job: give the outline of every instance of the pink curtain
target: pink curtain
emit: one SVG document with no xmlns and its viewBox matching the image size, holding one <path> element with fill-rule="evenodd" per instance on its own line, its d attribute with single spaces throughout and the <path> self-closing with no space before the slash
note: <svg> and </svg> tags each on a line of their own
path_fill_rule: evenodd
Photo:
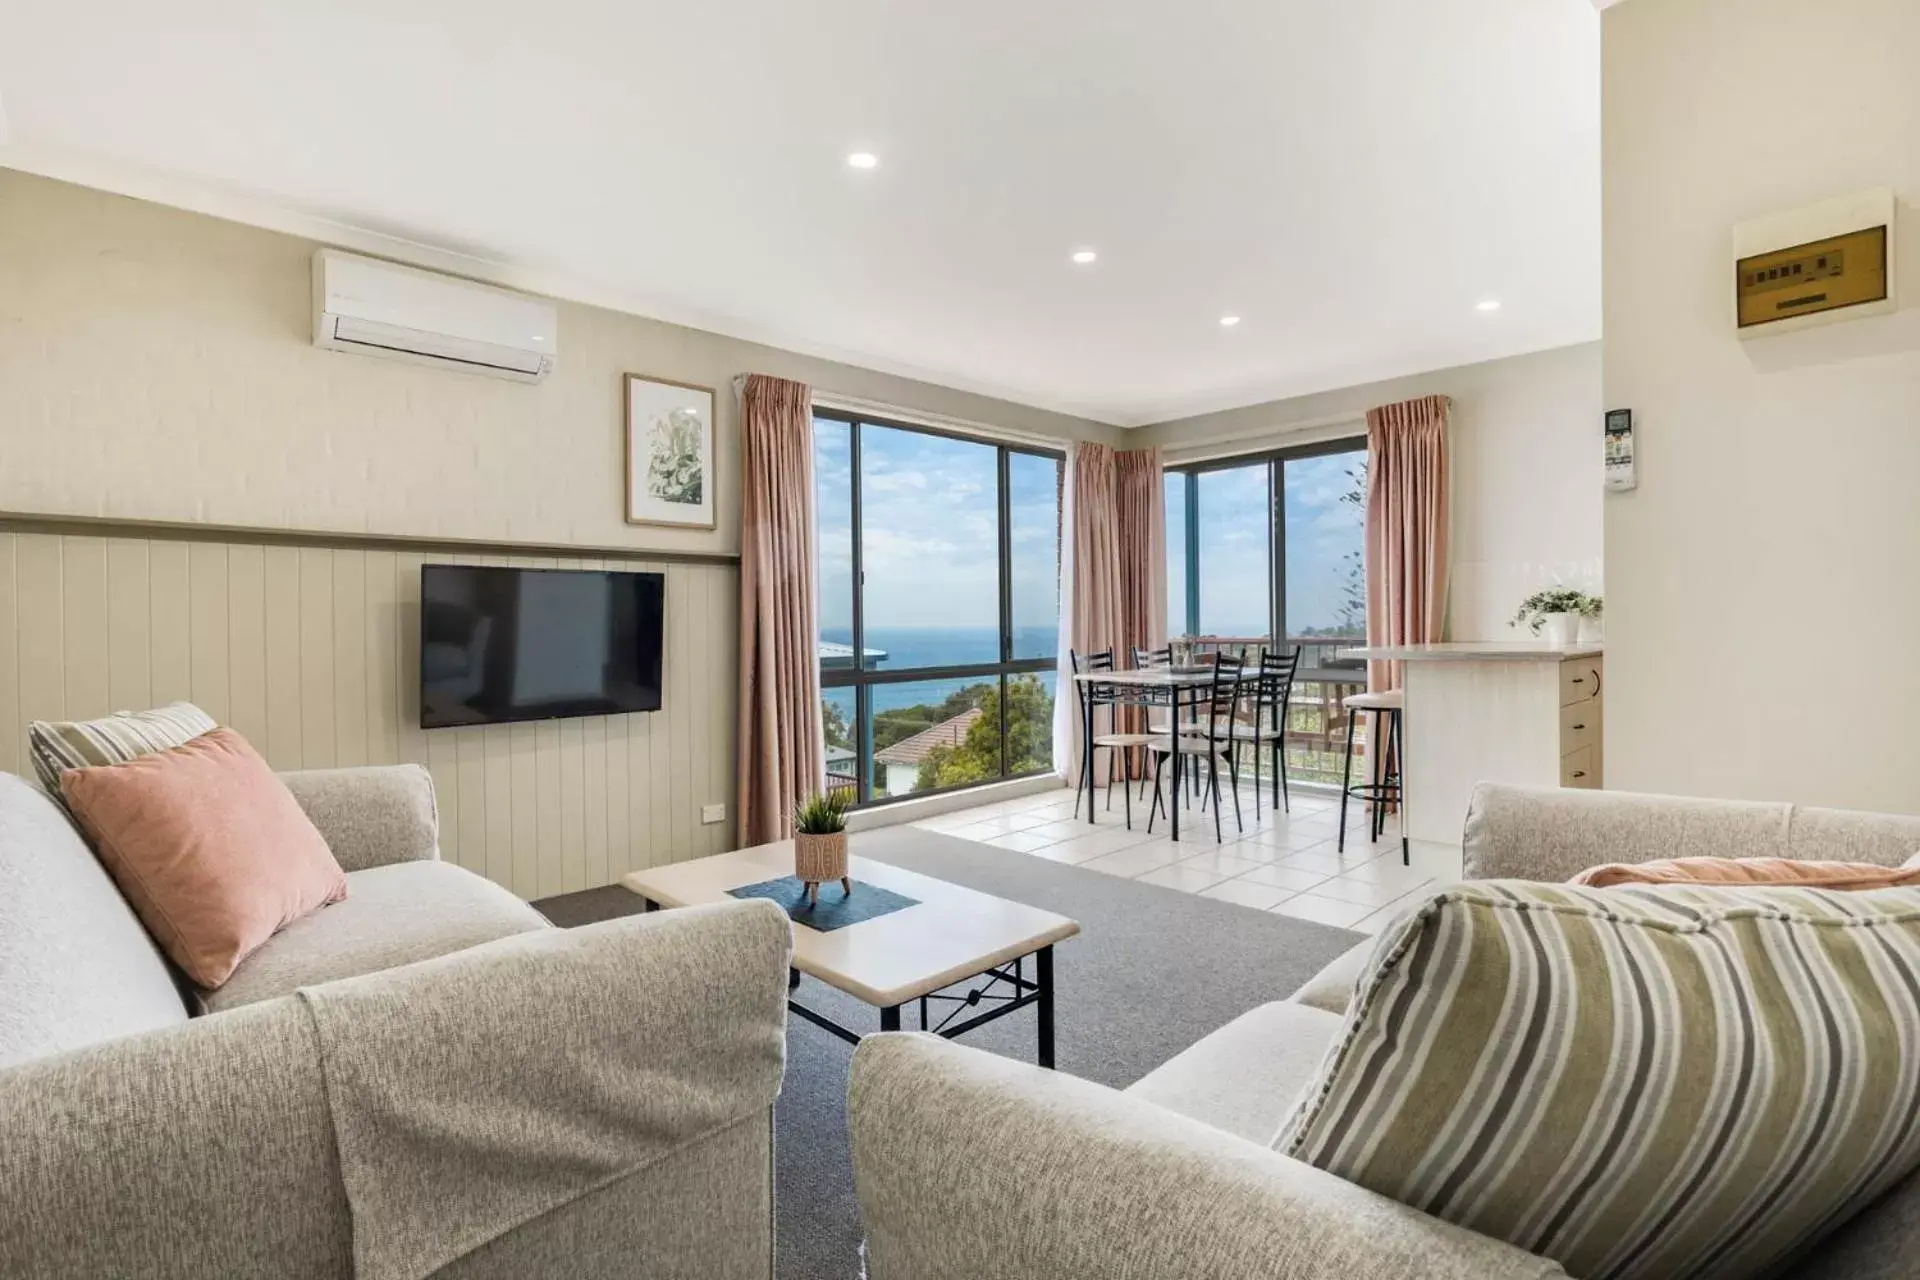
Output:
<svg viewBox="0 0 1920 1280">
<path fill-rule="evenodd" d="M 1158 447 L 1116 453 L 1116 497 L 1121 625 L 1126 645 L 1157 649 L 1166 643 L 1166 576 L 1167 562 L 1162 457 Z M 1116 654 L 1118 665 L 1130 665 L 1130 654 L 1123 649 Z"/>
<path fill-rule="evenodd" d="M 1117 452 L 1115 460 L 1121 635 L 1123 639 L 1116 647 L 1116 666 L 1131 666 L 1131 647 L 1158 648 L 1167 643 L 1167 559 L 1162 458 L 1159 448 Z M 1148 720 L 1142 708 L 1125 708 L 1117 713 L 1118 732 L 1144 732 Z M 1136 772 L 1146 766 L 1145 753 L 1131 753 L 1130 770 Z"/>
<path fill-rule="evenodd" d="M 809 386 L 762 375 L 750 375 L 741 394 L 742 522 L 739 725 L 737 753 L 739 836 L 743 848 L 791 837 L 792 811 L 799 801 L 825 789 L 824 756 L 818 664 L 814 537 L 814 490 L 811 393 Z"/>
<path fill-rule="evenodd" d="M 1078 444 L 1072 452 L 1069 542 L 1071 598 L 1067 603 L 1066 642 L 1082 656 L 1112 648 L 1118 666 L 1129 666 L 1132 646 L 1155 647 L 1165 643 L 1166 552 L 1160 452 L 1156 449 L 1118 452 L 1105 445 Z M 1081 752 L 1077 692 L 1063 678 L 1059 695 L 1074 711 L 1064 718 L 1068 781 L 1078 780 Z"/>
<path fill-rule="evenodd" d="M 1446 612 L 1449 568 L 1448 397 L 1433 396 L 1370 410 L 1367 414 L 1369 457 L 1366 523 L 1367 641 L 1372 646 L 1432 643 L 1442 640 Z M 1403 674 L 1399 663 L 1369 663 L 1369 688 L 1378 691 L 1400 688 Z"/>
</svg>

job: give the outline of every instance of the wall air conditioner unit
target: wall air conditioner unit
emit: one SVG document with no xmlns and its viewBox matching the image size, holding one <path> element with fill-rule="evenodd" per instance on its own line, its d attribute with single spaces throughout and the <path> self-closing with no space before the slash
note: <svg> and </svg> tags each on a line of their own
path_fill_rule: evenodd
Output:
<svg viewBox="0 0 1920 1280">
<path fill-rule="evenodd" d="M 406 360 L 526 382 L 540 382 L 552 371 L 557 353 L 557 311 L 551 303 L 472 282 L 323 248 L 313 256 L 314 345 L 324 348 Z"/>
</svg>

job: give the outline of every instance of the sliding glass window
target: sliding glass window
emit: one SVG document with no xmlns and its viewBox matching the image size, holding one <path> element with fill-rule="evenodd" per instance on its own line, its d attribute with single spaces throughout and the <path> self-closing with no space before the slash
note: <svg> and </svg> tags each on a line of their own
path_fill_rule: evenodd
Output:
<svg viewBox="0 0 1920 1280">
<path fill-rule="evenodd" d="M 1339 648 L 1365 643 L 1364 523 L 1367 458 L 1364 439 L 1347 439 L 1268 454 L 1170 470 L 1165 474 L 1170 634 L 1194 651 L 1233 650 L 1253 659 L 1258 649 L 1300 646 L 1303 655 L 1288 733 L 1290 769 L 1296 777 L 1332 782 L 1338 775 L 1339 700 L 1365 686 L 1364 664 L 1337 658 Z"/>
<path fill-rule="evenodd" d="M 814 423 L 820 603 L 819 652 L 830 786 L 852 791 L 862 804 L 1050 770 L 1058 615 L 1061 455 L 822 411 Z"/>
</svg>

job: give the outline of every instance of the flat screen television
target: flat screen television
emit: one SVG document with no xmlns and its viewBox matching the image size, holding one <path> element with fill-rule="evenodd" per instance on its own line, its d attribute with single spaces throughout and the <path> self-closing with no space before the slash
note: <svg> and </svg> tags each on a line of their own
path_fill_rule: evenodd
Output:
<svg viewBox="0 0 1920 1280">
<path fill-rule="evenodd" d="M 661 701 L 664 578 L 661 574 L 426 564 L 421 577 L 420 721 L 422 729 L 659 710 Z"/>
</svg>

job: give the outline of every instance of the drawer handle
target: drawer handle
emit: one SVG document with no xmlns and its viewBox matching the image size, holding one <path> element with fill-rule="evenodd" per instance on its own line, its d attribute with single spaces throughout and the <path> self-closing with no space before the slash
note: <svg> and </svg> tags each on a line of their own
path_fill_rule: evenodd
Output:
<svg viewBox="0 0 1920 1280">
<path fill-rule="evenodd" d="M 1586 725 L 1583 723 L 1579 723 L 1572 726 L 1575 731 L 1580 731 L 1585 729 Z"/>
<path fill-rule="evenodd" d="M 1570 775 L 1574 778 L 1581 778 L 1586 776 L 1585 771 L 1580 771 L 1576 770 Z"/>
<path fill-rule="evenodd" d="M 1572 684 L 1581 684 L 1585 682 L 1584 677 L 1574 677 L 1571 681 Z"/>
</svg>

